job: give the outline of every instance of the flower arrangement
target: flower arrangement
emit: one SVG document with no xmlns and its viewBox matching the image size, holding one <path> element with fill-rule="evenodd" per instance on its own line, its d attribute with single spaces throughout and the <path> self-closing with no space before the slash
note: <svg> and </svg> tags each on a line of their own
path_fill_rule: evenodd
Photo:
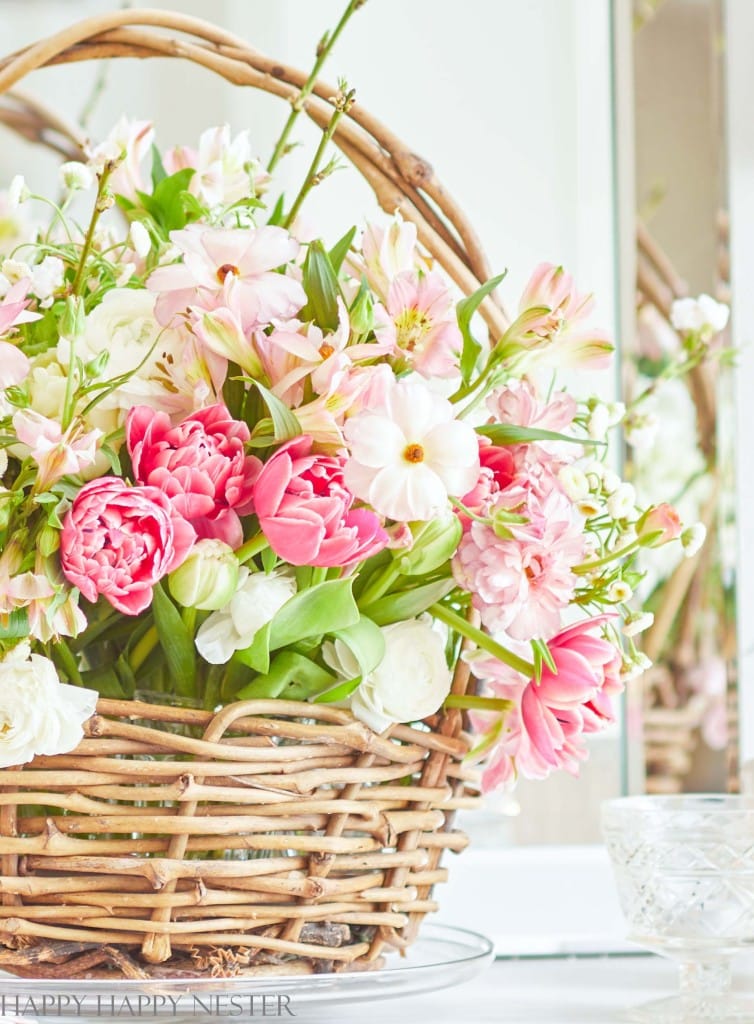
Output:
<svg viewBox="0 0 754 1024">
<path fill-rule="evenodd" d="M 46 224 L 5 233 L 0 299 L 0 766 L 74 749 L 99 696 L 128 698 L 145 689 L 192 700 L 209 709 L 249 697 L 339 704 L 378 733 L 396 723 L 418 723 L 447 705 L 469 709 L 486 788 L 577 766 L 586 755 L 585 737 L 614 721 L 613 697 L 645 664 L 632 639 L 648 621 L 630 602 L 640 577 L 634 561 L 638 551 L 699 537 L 666 503 L 638 509 L 634 490 L 611 469 L 605 436 L 622 421 L 622 406 L 572 395 L 552 382 L 559 367 L 606 367 L 612 347 L 607 334 L 591 325 L 592 301 L 562 268 L 544 263 L 534 271 L 503 336 L 480 339 L 475 313 L 504 276 L 459 297 L 417 241 L 415 226 L 399 217 L 351 231 L 333 245 L 304 235 L 297 215 L 312 177 L 292 205 L 267 202 L 275 184 L 253 158 L 248 137 L 223 127 L 204 132 L 196 148 L 156 149 L 151 124 L 124 120 L 83 161 L 62 165 L 62 202 L 30 194 L 22 178 L 13 181 L 5 203 L 10 222 L 36 202 L 52 212 Z M 451 694 L 452 668 L 463 657 L 478 680 L 477 695 Z"/>
</svg>

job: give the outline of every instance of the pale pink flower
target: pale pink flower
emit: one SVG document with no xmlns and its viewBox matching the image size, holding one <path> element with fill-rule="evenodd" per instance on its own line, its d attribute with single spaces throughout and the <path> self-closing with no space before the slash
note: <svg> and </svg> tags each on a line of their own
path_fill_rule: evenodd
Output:
<svg viewBox="0 0 754 1024">
<path fill-rule="evenodd" d="M 358 256 L 347 259 L 347 266 L 358 280 L 363 274 L 371 288 L 383 302 L 386 301 L 391 282 L 400 274 L 418 269 L 420 261 L 417 249 L 417 229 L 413 223 L 402 219 L 398 212 L 388 224 L 368 224 L 364 232 L 361 246 L 362 260 Z"/>
<path fill-rule="evenodd" d="M 486 404 L 496 422 L 563 433 L 572 424 L 577 412 L 577 403 L 566 391 L 558 391 L 546 402 L 542 401 L 537 394 L 535 387 L 527 380 L 513 380 L 504 387 L 492 393 L 487 399 Z"/>
<path fill-rule="evenodd" d="M 374 331 L 378 341 L 392 346 L 395 356 L 402 358 L 412 368 L 424 376 L 446 378 L 457 376 L 462 345 L 462 337 L 458 326 L 452 297 L 442 276 L 434 271 L 423 275 L 413 271 L 404 271 L 390 282 L 385 311 L 376 310 L 377 319 L 387 319 Z"/>
<path fill-rule="evenodd" d="M 519 313 L 523 314 L 537 307 L 547 307 L 540 315 L 527 320 L 525 337 L 518 339 L 533 357 L 562 366 L 591 366 L 599 368 L 608 366 L 614 346 L 606 331 L 585 324 L 595 306 L 593 296 L 579 293 L 571 276 L 559 266 L 542 262 L 535 270 L 526 286 L 519 303 Z"/>
<path fill-rule="evenodd" d="M 0 621 L 14 609 L 25 607 L 39 599 L 52 598 L 55 592 L 49 580 L 44 574 L 28 571 L 19 573 L 23 561 L 24 553 L 17 541 L 11 540 L 0 554 Z"/>
<path fill-rule="evenodd" d="M 397 521 L 428 520 L 448 506 L 448 497 L 466 494 L 477 482 L 479 474 L 479 458 L 476 432 L 467 424 L 454 418 L 454 410 L 450 402 L 434 393 L 418 378 L 407 378 L 394 382 L 383 402 L 349 418 L 346 423 L 345 434 L 351 453 L 344 472 L 346 486 L 358 497 L 367 502 L 380 514 Z"/>
<path fill-rule="evenodd" d="M 40 492 L 47 490 L 63 476 L 78 474 L 95 463 L 99 441 L 103 435 L 101 430 L 95 428 L 87 432 L 83 430 L 80 424 L 75 423 L 64 432 L 58 420 L 48 418 L 31 409 L 21 409 L 13 414 L 13 426 L 19 441 L 30 449 L 30 455 L 38 467 L 36 490 Z"/>
<path fill-rule="evenodd" d="M 306 304 L 306 295 L 299 281 L 276 270 L 294 260 L 299 250 L 298 243 L 282 228 L 269 226 L 243 229 L 227 229 L 193 225 L 171 233 L 171 239 L 182 255 L 182 262 L 157 268 L 147 281 L 147 288 L 160 294 L 154 312 L 163 325 L 169 324 L 177 314 L 195 305 L 203 309 L 214 309 L 221 305 L 230 306 L 239 314 L 244 331 L 268 325 L 272 320 L 292 318 Z"/>
<path fill-rule="evenodd" d="M 657 547 L 679 538 L 683 531 L 682 523 L 676 509 L 668 503 L 661 503 L 649 508 L 638 521 L 636 529 L 639 540 L 645 545 L 651 547 Z"/>
<path fill-rule="evenodd" d="M 21 324 L 35 321 L 40 319 L 41 315 L 27 310 L 30 301 L 27 297 L 30 284 L 29 279 L 23 279 L 14 284 L 6 293 L 0 306 L 0 336 L 7 334 L 13 328 Z M 7 370 L 4 358 L 0 363 L 0 374 Z M 10 346 L 4 342 L 1 350 L 5 356 Z"/>
<path fill-rule="evenodd" d="M 303 433 L 311 436 L 320 449 L 325 448 L 337 451 L 345 447 L 344 426 L 349 417 L 383 403 L 394 384 L 395 380 L 392 370 L 387 364 L 379 363 L 375 365 L 351 367 L 333 376 L 329 390 L 312 401 L 296 407 L 295 414 Z"/>
<path fill-rule="evenodd" d="M 526 640 L 549 635 L 559 627 L 561 612 L 571 602 L 577 579 L 571 568 L 583 560 L 584 544 L 582 528 L 575 516 L 572 505 L 561 491 L 553 488 L 545 498 L 518 488 L 498 495 L 496 506 L 528 516 L 525 525 L 508 525 L 509 537 L 499 537 L 491 526 L 474 521 L 465 534 L 453 559 L 453 572 L 458 583 L 472 594 L 472 604 L 479 610 L 484 624 L 492 632 L 506 632 L 515 639 Z"/>
<path fill-rule="evenodd" d="M 151 122 L 130 120 L 123 115 L 104 141 L 89 152 L 89 163 L 100 175 L 109 162 L 117 165 L 110 177 L 109 184 L 113 191 L 132 200 L 136 198 L 136 192 L 145 190 L 141 164 L 150 151 L 154 138 L 154 130 Z"/>
<path fill-rule="evenodd" d="M 198 149 L 187 147 L 177 147 L 167 152 L 162 159 L 165 167 L 170 175 L 184 168 L 193 168 L 196 172 L 189 184 L 189 191 L 200 198 L 210 207 L 232 204 L 252 195 L 269 177 L 265 172 L 257 171 L 252 155 L 248 129 L 239 133 L 232 140 L 228 124 L 206 129 L 200 136 Z"/>
</svg>

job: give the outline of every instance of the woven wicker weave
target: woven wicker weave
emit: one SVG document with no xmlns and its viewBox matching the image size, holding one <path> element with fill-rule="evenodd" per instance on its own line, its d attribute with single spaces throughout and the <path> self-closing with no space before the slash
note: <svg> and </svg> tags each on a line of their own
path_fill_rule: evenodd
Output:
<svg viewBox="0 0 754 1024">
<path fill-rule="evenodd" d="M 199 973 L 298 973 L 379 966 L 383 949 L 411 943 L 425 914 L 435 909 L 431 888 L 447 876 L 439 862 L 443 849 L 462 850 L 467 838 L 450 828 L 454 810 L 469 803 L 461 760 L 468 747 L 459 710 L 439 714 L 421 729 L 398 726 L 379 737 L 343 710 L 284 701 L 244 701 L 216 713 L 102 699 L 78 749 L 0 773 L 0 967 L 31 977 L 176 976 Z M 296 104 L 306 75 L 266 57 L 215 26 L 162 10 L 115 12 L 88 20 L 0 61 L 0 93 L 6 93 L 34 68 L 95 58 L 168 56 L 189 59 L 238 84 L 262 89 Z M 333 140 L 370 183 L 382 207 L 416 223 L 422 243 L 465 293 L 473 291 L 490 275 L 476 236 L 429 166 L 357 104 L 339 124 Z M 81 150 L 79 133 L 15 90 L 1 99 L 0 121 L 70 158 Z M 319 81 L 302 109 L 320 127 L 329 123 L 335 89 Z M 507 322 L 501 306 L 490 296 L 480 310 L 491 332 L 499 337 Z M 457 694 L 467 690 L 469 671 L 460 661 L 452 685 Z"/>
</svg>

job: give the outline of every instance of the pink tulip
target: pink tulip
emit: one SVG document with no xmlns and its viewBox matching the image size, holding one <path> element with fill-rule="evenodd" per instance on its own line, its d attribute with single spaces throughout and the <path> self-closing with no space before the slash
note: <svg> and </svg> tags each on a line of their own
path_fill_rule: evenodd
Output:
<svg viewBox="0 0 754 1024">
<path fill-rule="evenodd" d="M 312 454 L 312 438 L 305 435 L 289 441 L 276 451 L 264 466 L 256 482 L 254 493 L 255 510 L 261 527 L 273 550 L 281 558 L 294 565 L 331 566 L 346 566 L 369 557 L 388 545 L 388 537 L 377 515 L 369 510 L 352 508 L 354 497 L 343 483 L 343 458 Z"/>
<path fill-rule="evenodd" d="M 238 313 L 245 332 L 268 325 L 272 320 L 292 318 L 306 304 L 306 295 L 299 281 L 276 270 L 292 261 L 298 253 L 298 243 L 282 228 L 270 226 L 244 229 L 226 229 L 194 225 L 171 233 L 171 239 L 182 254 L 182 262 L 156 269 L 147 281 L 147 288 L 160 294 L 155 307 L 155 315 L 161 324 L 168 325 L 177 314 L 195 306 L 205 310 L 226 306 Z"/>
<path fill-rule="evenodd" d="M 151 604 L 154 585 L 182 562 L 195 542 L 196 532 L 175 510 L 162 491 L 155 487 L 129 486 L 119 478 L 103 477 L 86 484 L 78 493 L 65 519 L 61 539 L 60 555 L 62 571 L 70 583 L 78 588 L 87 600 L 95 602 L 100 594 L 116 609 L 127 615 L 137 615 Z"/>
<path fill-rule="evenodd" d="M 246 424 L 232 419 L 225 405 L 216 404 L 197 411 L 173 427 L 167 415 L 145 406 L 136 406 L 127 416 L 126 439 L 135 478 L 140 483 L 159 488 L 170 500 L 177 513 L 192 524 L 198 536 L 219 539 L 235 548 L 242 544 L 243 536 L 239 515 L 251 511 L 253 487 L 262 463 L 255 456 L 246 456 L 244 446 L 251 436 Z"/>
</svg>

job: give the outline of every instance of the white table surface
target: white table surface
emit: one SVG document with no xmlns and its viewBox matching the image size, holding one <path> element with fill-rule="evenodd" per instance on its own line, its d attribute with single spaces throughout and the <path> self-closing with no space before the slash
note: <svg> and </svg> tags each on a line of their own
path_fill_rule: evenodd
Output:
<svg viewBox="0 0 754 1024">
<path fill-rule="evenodd" d="M 626 1011 L 645 1003 L 675 994 L 677 983 L 676 968 L 668 961 L 649 956 L 622 956 L 585 958 L 498 960 L 482 975 L 460 986 L 414 997 L 305 1011 L 302 1007 L 293 1020 L 301 1024 L 369 1024 L 375 1022 L 394 1024 L 506 1024 L 615 1024 L 624 1020 Z M 754 992 L 754 961 L 741 961 L 736 977 L 736 989 Z"/>
</svg>

